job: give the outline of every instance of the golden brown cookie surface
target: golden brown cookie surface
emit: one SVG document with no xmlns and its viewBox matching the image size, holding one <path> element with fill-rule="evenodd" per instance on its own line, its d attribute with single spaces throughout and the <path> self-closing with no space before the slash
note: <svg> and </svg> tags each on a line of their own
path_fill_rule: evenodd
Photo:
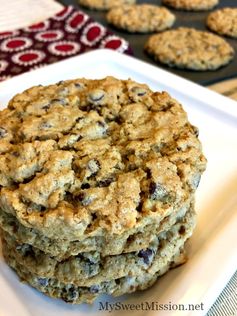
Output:
<svg viewBox="0 0 237 316">
<path fill-rule="evenodd" d="M 166 31 L 160 34 L 152 35 L 148 40 L 145 46 L 146 51 L 158 61 L 171 67 L 175 67 L 183 69 L 190 69 L 198 71 L 215 70 L 229 63 L 234 58 L 234 49 L 222 38 L 209 32 L 200 31 L 192 28 L 178 28 L 178 29 Z"/>
<path fill-rule="evenodd" d="M 215 7 L 219 2 L 219 0 L 162 0 L 162 3 L 176 9 L 191 11 L 202 11 L 209 10 Z"/>
<path fill-rule="evenodd" d="M 166 8 L 148 4 L 140 4 L 136 5 L 125 5 L 117 7 L 111 9 L 107 15 L 107 21 L 112 24 L 116 27 L 127 31 L 133 33 L 137 32 L 144 33 L 151 32 L 162 31 L 169 28 L 174 24 L 175 20 L 175 16 Z"/>
<path fill-rule="evenodd" d="M 133 4 L 137 1 L 135 0 L 79 0 L 79 4 L 80 4 L 90 9 L 101 10 L 108 10 L 116 6 L 118 6 L 126 4 Z"/>
<path fill-rule="evenodd" d="M 207 26 L 213 31 L 221 35 L 231 36 L 229 37 L 237 38 L 237 8 L 223 8 L 210 13 L 207 19 Z"/>
</svg>

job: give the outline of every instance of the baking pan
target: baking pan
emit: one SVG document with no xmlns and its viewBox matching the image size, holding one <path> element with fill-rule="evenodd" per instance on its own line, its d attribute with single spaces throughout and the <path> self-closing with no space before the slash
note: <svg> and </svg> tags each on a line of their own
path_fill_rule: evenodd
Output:
<svg viewBox="0 0 237 316">
<path fill-rule="evenodd" d="M 221 68 L 215 71 L 208 71 L 200 72 L 188 70 L 182 70 L 168 67 L 153 61 L 151 57 L 144 52 L 144 45 L 150 34 L 130 34 L 127 32 L 118 30 L 114 27 L 107 24 L 105 16 L 106 16 L 106 12 L 102 12 L 89 10 L 79 5 L 77 0 L 60 0 L 60 2 L 65 5 L 73 4 L 88 14 L 97 21 L 101 22 L 104 25 L 116 34 L 125 38 L 129 41 L 133 49 L 134 56 L 142 60 L 172 72 L 202 85 L 207 85 L 237 76 L 237 39 L 224 38 L 234 47 L 236 54 L 233 61 L 228 65 Z M 174 27 L 184 26 L 189 27 L 193 27 L 202 30 L 207 30 L 205 23 L 207 16 L 212 11 L 194 12 L 189 12 L 169 9 L 176 15 L 176 22 Z M 215 8 L 227 7 L 237 7 L 237 0 L 221 0 L 219 5 Z M 146 1 L 142 0 L 138 0 L 137 3 L 149 3 L 159 5 L 161 5 L 161 0 L 150 0 Z"/>
</svg>

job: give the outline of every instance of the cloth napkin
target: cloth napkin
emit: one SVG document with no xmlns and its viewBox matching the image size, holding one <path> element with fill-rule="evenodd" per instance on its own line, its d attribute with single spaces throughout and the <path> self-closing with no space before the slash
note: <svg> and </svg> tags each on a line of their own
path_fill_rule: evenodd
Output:
<svg viewBox="0 0 237 316">
<path fill-rule="evenodd" d="M 112 49 L 122 53 L 133 54 L 128 42 L 122 38 L 115 35 L 109 31 L 102 25 L 96 22 L 88 15 L 82 11 L 77 9 L 72 6 L 67 6 L 49 18 L 26 27 L 13 30 L 7 30 L 0 32 L 0 81 L 2 81 L 30 70 L 35 69 L 48 64 L 54 63 L 63 59 L 80 54 L 92 49 L 105 48 Z"/>
<path fill-rule="evenodd" d="M 0 32 L 26 27 L 32 24 L 34 24 L 49 18 L 63 9 L 64 6 L 58 2 L 54 0 L 7 0 L 9 1 L 4 0 L 0 0 Z"/>
</svg>

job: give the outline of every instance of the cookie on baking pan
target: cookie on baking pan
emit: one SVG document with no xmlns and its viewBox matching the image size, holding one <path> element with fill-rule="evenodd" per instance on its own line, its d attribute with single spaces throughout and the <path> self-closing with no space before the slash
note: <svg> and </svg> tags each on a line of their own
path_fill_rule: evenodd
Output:
<svg viewBox="0 0 237 316">
<path fill-rule="evenodd" d="M 169 28 L 174 24 L 175 20 L 175 16 L 166 8 L 148 4 L 139 4 L 137 5 L 125 5 L 117 7 L 111 9 L 107 15 L 107 21 L 111 24 L 118 28 L 125 30 L 129 32 L 138 32 L 142 33 L 151 32 L 157 32 L 162 31 Z"/>
<path fill-rule="evenodd" d="M 210 13 L 207 19 L 207 26 L 213 31 L 219 34 L 237 38 L 237 8 L 223 8 Z"/>
<path fill-rule="evenodd" d="M 90 9 L 99 10 L 108 10 L 115 6 L 118 6 L 126 4 L 133 4 L 137 1 L 135 0 L 79 0 L 79 4 L 80 4 Z"/>
<path fill-rule="evenodd" d="M 178 29 L 166 31 L 160 34 L 155 34 L 150 37 L 145 45 L 145 50 L 158 61 L 171 67 L 175 67 L 183 69 L 189 69 L 198 71 L 215 70 L 229 63 L 234 58 L 234 50 L 225 40 L 218 36 L 208 32 L 201 31 L 191 28 L 178 28 Z"/>
<path fill-rule="evenodd" d="M 219 0 L 162 0 L 162 3 L 176 9 L 191 11 L 198 11 L 209 10 L 216 6 L 219 2 Z"/>
</svg>

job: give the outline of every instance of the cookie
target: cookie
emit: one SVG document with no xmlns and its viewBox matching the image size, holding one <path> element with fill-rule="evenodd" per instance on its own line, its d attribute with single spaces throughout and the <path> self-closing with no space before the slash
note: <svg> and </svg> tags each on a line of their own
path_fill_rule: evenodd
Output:
<svg viewBox="0 0 237 316">
<path fill-rule="evenodd" d="M 90 9 L 99 10 L 108 10 L 116 6 L 118 6 L 126 4 L 133 4 L 137 1 L 135 0 L 79 0 L 79 4 Z"/>
<path fill-rule="evenodd" d="M 25 267 L 32 273 L 44 278 L 54 278 L 64 283 L 72 283 L 79 286 L 91 286 L 100 283 L 113 280 L 127 276 L 140 276 L 145 271 L 149 269 L 150 273 L 155 273 L 160 270 L 160 266 L 163 262 L 163 257 L 171 258 L 178 248 L 183 247 L 185 242 L 192 234 L 195 223 L 195 213 L 192 207 L 186 215 L 166 231 L 160 232 L 146 248 L 135 252 L 125 253 L 119 255 L 102 257 L 99 252 L 93 252 L 83 253 L 79 255 L 70 257 L 66 260 L 59 261 L 51 256 L 42 252 L 28 244 L 20 244 L 12 237 L 9 234 L 2 232 L 2 236 L 6 243 L 7 251 L 17 262 Z"/>
<path fill-rule="evenodd" d="M 108 22 L 109 23 L 120 29 L 122 29 L 132 33 L 139 32 L 139 33 L 156 32 L 162 31 L 169 28 L 173 25 L 175 21 L 175 17 L 170 11 L 163 7 L 159 7 L 154 5 L 148 4 L 139 4 L 137 5 L 125 5 L 113 8 L 109 12 L 106 17 Z"/>
<path fill-rule="evenodd" d="M 210 13 L 207 19 L 207 26 L 213 31 L 219 34 L 229 36 L 235 38 L 237 38 L 237 8 L 223 8 Z"/>
<path fill-rule="evenodd" d="M 109 234 L 115 237 L 160 220 L 181 207 L 195 190 L 206 163 L 195 129 L 188 121 L 187 116 L 180 104 L 166 93 L 153 92 L 145 85 L 139 84 L 130 80 L 124 81 L 109 77 L 101 80 L 80 80 L 68 81 L 45 87 L 34 87 L 18 95 L 9 102 L 8 109 L 0 115 L 0 127 L 6 130 L 5 138 L 12 146 L 8 152 L 0 155 L 0 207 L 4 212 L 12 214 L 24 226 L 35 229 L 48 238 L 72 241 L 82 240 L 88 237 L 105 236 Z M 14 122 L 12 127 L 8 121 Z M 180 163 L 185 158 L 185 163 Z"/>
<path fill-rule="evenodd" d="M 162 0 L 162 3 L 173 8 L 181 10 L 194 11 L 202 11 L 209 10 L 215 7 L 219 2 L 219 0 Z"/>
<path fill-rule="evenodd" d="M 81 79 L 61 81 L 54 85 L 33 87 L 15 96 L 0 114 L 0 226 L 2 230 L 3 252 L 7 262 L 24 281 L 50 296 L 61 298 L 71 303 L 91 302 L 102 293 L 120 295 L 149 287 L 158 277 L 172 267 L 175 256 L 179 258 L 186 240 L 191 236 L 195 222 L 194 204 L 195 192 L 206 166 L 206 162 L 198 136 L 198 129 L 189 123 L 187 116 L 180 103 L 172 98 L 165 92 L 153 92 L 147 85 L 128 80 L 121 80 L 111 77 L 98 80 Z"/>
<path fill-rule="evenodd" d="M 179 29 L 166 31 L 162 33 L 151 36 L 148 40 L 145 46 L 145 50 L 157 61 L 170 67 L 174 67 L 184 69 L 189 69 L 198 71 L 215 70 L 231 62 L 234 56 L 234 50 L 225 40 L 214 34 L 190 28 L 177 28 Z"/>
<path fill-rule="evenodd" d="M 0 225 L 4 231 L 13 236 L 20 243 L 25 243 L 30 245 L 54 257 L 58 260 L 67 259 L 68 257 L 75 256 L 83 252 L 98 252 L 101 256 L 116 255 L 123 253 L 138 251 L 142 248 L 147 248 L 150 243 L 154 240 L 159 233 L 172 227 L 179 218 L 183 218 L 188 210 L 193 205 L 192 196 L 191 199 L 186 201 L 178 211 L 175 211 L 168 215 L 159 222 L 155 222 L 144 226 L 140 225 L 131 231 L 115 237 L 108 234 L 104 236 L 89 237 L 83 240 L 77 241 L 71 241 L 56 239 L 50 239 L 41 234 L 33 228 L 28 228 L 19 223 L 13 215 L 3 212 L 0 208 Z"/>
<path fill-rule="evenodd" d="M 74 304 L 87 303 L 92 303 L 96 298 L 102 294 L 108 294 L 114 296 L 119 296 L 127 293 L 131 293 L 140 290 L 144 290 L 152 286 L 156 281 L 158 277 L 166 273 L 170 269 L 182 264 L 187 260 L 182 247 L 176 251 L 172 258 L 163 257 L 163 260 L 160 260 L 160 269 L 154 275 L 148 271 L 144 271 L 142 275 L 138 276 L 128 276 L 114 280 L 103 282 L 99 284 L 95 284 L 88 287 L 83 287 L 69 283 L 64 283 L 54 278 L 43 278 L 36 275 L 27 270 L 26 267 L 18 263 L 12 255 L 7 252 L 7 249 L 4 244 L 3 253 L 4 257 L 9 266 L 10 266 L 15 270 L 21 281 L 26 283 L 37 289 L 48 296 L 55 298 L 60 298 L 66 302 Z"/>
</svg>

